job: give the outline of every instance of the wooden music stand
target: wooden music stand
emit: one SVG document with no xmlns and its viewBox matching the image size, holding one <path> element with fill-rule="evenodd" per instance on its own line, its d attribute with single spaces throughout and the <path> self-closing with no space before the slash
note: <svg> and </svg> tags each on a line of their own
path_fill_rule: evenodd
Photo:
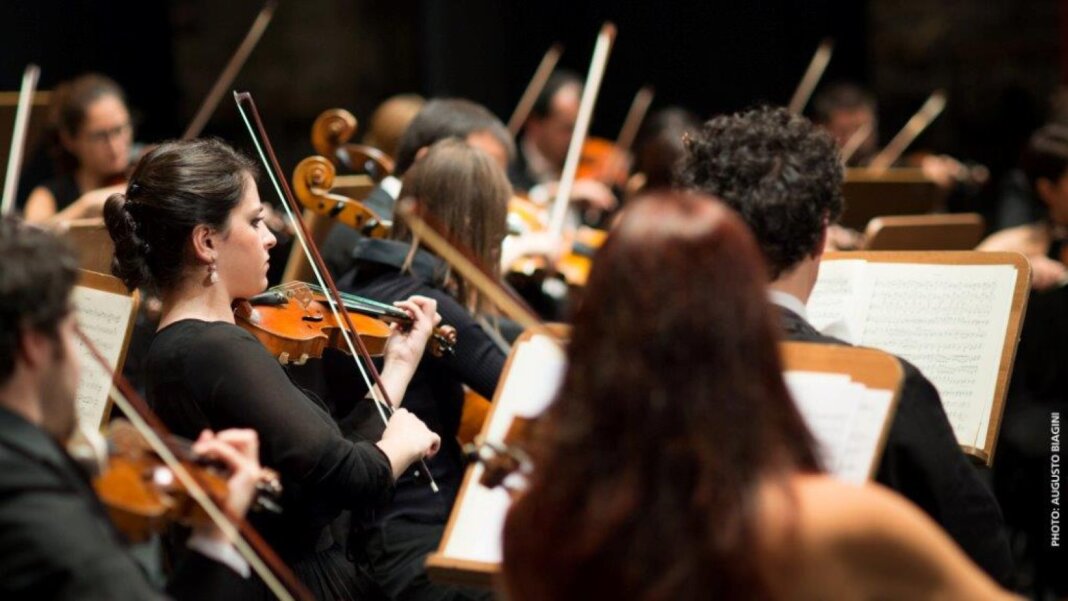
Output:
<svg viewBox="0 0 1068 601">
<path fill-rule="evenodd" d="M 130 292 L 120 280 L 112 276 L 81 269 L 74 293 L 74 299 L 79 326 L 114 368 L 116 373 L 121 373 L 124 364 L 140 301 L 140 294 Z M 111 377 L 92 359 L 89 351 L 79 339 L 77 346 L 80 362 L 82 366 L 77 395 L 77 407 L 80 420 L 92 420 L 94 426 L 101 428 L 107 421 L 112 405 L 109 394 L 112 384 Z"/>
<path fill-rule="evenodd" d="M 472 465 L 467 470 L 437 552 L 428 555 L 426 566 L 429 577 L 439 582 L 493 589 L 500 572 L 500 564 L 494 561 L 482 561 L 450 554 L 452 538 L 457 531 L 466 502 L 479 507 L 471 512 L 478 515 L 480 524 L 501 524 L 508 505 L 507 494 L 501 490 L 489 491 L 478 482 L 484 470 L 481 465 Z M 784 343 L 780 346 L 787 370 L 821 371 L 848 374 L 855 381 L 870 387 L 895 391 L 893 404 L 896 409 L 896 398 L 902 377 L 902 371 L 898 361 L 888 354 L 876 350 L 806 343 Z M 520 347 L 533 339 L 533 333 L 527 330 L 517 341 L 506 363 L 481 435 L 484 440 L 499 441 L 500 434 L 509 430 L 514 410 L 507 405 L 514 400 L 508 385 Z M 875 461 L 877 465 L 889 429 L 891 409 L 881 431 Z M 490 537 L 499 537 L 500 533 L 488 525 L 478 533 Z M 494 503 L 484 505 L 490 495 L 505 495 Z M 548 374 L 542 381 L 560 374 Z M 568 330 L 558 330 L 565 335 Z M 501 515 L 489 515 L 498 511 Z"/>
<path fill-rule="evenodd" d="M 1014 267 L 1016 275 L 1012 289 L 1010 306 L 1006 331 L 999 334 L 1003 337 L 985 439 L 981 446 L 962 444 L 962 450 L 981 462 L 992 465 L 1011 374 L 1030 291 L 1031 268 L 1027 258 L 1018 253 L 1005 252 L 957 251 L 860 251 L 856 252 L 829 252 L 824 255 L 824 263 L 841 260 L 862 260 L 871 263 L 906 263 L 932 265 L 959 266 L 997 265 Z"/>
<path fill-rule="evenodd" d="M 918 168 L 894 168 L 881 173 L 875 173 L 866 169 L 851 168 L 846 170 L 842 191 L 845 201 L 845 209 L 839 223 L 843 226 L 858 230 L 864 230 L 870 220 L 876 217 L 898 215 L 914 215 L 934 212 L 942 203 L 946 194 L 935 184 L 926 178 Z"/>
<path fill-rule="evenodd" d="M 874 349 L 837 345 L 786 341 L 778 343 L 785 372 L 801 371 L 848 375 L 853 382 L 859 383 L 869 388 L 892 391 L 892 399 L 875 446 L 875 451 L 867 471 L 868 479 L 873 479 L 882 456 L 899 399 L 904 373 L 898 360 L 890 354 Z"/>
<path fill-rule="evenodd" d="M 983 218 L 977 213 L 964 213 L 962 214 L 940 214 L 889 216 L 877 217 L 870 221 L 865 232 L 866 243 L 864 249 L 876 251 L 951 250 L 974 250 L 982 239 L 985 227 Z"/>
<path fill-rule="evenodd" d="M 64 224 L 65 229 L 59 234 L 70 243 L 77 251 L 81 269 L 96 272 L 100 274 L 111 274 L 111 263 L 114 256 L 114 244 L 101 217 L 84 219 L 72 220 Z"/>
</svg>

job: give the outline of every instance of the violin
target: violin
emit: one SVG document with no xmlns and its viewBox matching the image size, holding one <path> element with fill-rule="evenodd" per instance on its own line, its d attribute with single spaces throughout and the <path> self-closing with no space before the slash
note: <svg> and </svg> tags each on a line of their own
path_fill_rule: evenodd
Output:
<svg viewBox="0 0 1068 601">
<path fill-rule="evenodd" d="M 327 305 L 325 295 L 316 287 L 300 282 L 293 282 L 275 288 L 235 304 L 234 312 L 237 323 L 255 336 L 283 364 L 303 365 L 309 358 L 320 358 L 327 347 L 349 352 L 343 337 L 342 330 L 350 332 L 343 323 L 339 322 Z M 412 323 L 410 316 L 400 309 L 354 295 L 343 295 L 344 307 L 358 335 L 372 356 L 382 356 L 391 331 L 388 323 L 396 323 L 404 327 L 410 327 Z M 453 352 L 456 340 L 456 330 L 449 325 L 436 328 L 429 350 L 436 356 Z"/>
<path fill-rule="evenodd" d="M 207 524 L 209 517 L 173 472 L 151 448 L 140 433 L 127 420 L 117 419 L 110 424 L 107 462 L 93 480 L 93 486 L 115 525 L 130 540 L 136 542 L 147 540 L 152 534 L 162 532 L 171 522 L 192 526 Z M 191 451 L 192 442 L 173 436 L 166 437 L 170 448 L 180 460 L 182 465 L 217 504 L 224 505 L 228 494 L 227 479 L 229 475 L 222 464 L 195 456 Z M 280 514 L 279 499 L 283 490 L 278 473 L 263 467 L 257 486 L 256 495 L 251 510 L 264 510 Z"/>
</svg>

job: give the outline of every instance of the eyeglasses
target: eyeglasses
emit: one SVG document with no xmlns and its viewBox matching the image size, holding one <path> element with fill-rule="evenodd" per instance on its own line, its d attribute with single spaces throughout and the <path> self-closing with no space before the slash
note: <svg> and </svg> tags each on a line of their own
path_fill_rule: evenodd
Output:
<svg viewBox="0 0 1068 601">
<path fill-rule="evenodd" d="M 123 124 L 112 128 L 102 130 L 85 132 L 83 135 L 90 143 L 98 145 L 103 145 L 108 143 L 112 137 L 123 138 L 128 138 L 132 137 L 133 128 L 131 123 L 127 122 Z"/>
</svg>

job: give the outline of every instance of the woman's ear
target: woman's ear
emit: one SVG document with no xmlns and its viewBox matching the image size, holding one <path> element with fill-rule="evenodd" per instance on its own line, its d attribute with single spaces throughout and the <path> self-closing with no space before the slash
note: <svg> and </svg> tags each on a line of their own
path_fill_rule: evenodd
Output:
<svg viewBox="0 0 1068 601">
<path fill-rule="evenodd" d="M 210 264 L 216 259 L 218 238 L 216 230 L 210 226 L 201 224 L 194 227 L 192 234 L 192 245 L 195 258 L 200 262 L 206 264 Z"/>
</svg>

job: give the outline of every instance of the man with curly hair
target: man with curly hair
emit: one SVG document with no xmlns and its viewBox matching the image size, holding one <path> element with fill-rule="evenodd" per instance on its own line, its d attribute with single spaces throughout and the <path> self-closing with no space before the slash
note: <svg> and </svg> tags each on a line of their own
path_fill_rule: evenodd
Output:
<svg viewBox="0 0 1068 601">
<path fill-rule="evenodd" d="M 829 226 L 833 225 L 843 211 L 842 170 L 834 140 L 810 122 L 782 108 L 760 108 L 752 111 L 712 119 L 686 141 L 687 150 L 679 175 L 680 184 L 719 197 L 738 212 L 749 225 L 763 251 L 771 280 L 769 293 L 771 301 L 778 306 L 785 336 L 790 340 L 836 344 L 848 344 L 820 333 L 806 321 L 805 305 L 815 285 Z M 935 387 L 917 368 L 900 358 L 905 374 L 901 396 L 875 480 L 908 497 L 938 522 L 984 570 L 1001 583 L 1011 586 L 1012 560 L 1000 507 L 958 445 Z"/>
</svg>

